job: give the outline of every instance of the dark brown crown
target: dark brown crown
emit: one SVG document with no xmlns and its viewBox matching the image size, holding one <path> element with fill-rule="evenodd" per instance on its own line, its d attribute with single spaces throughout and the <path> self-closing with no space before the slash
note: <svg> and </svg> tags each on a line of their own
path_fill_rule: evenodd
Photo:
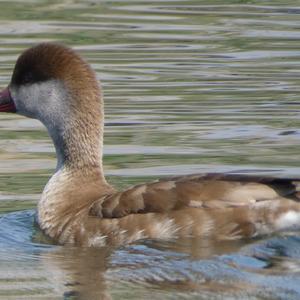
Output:
<svg viewBox="0 0 300 300">
<path fill-rule="evenodd" d="M 53 79 L 60 79 L 71 86 L 85 84 L 86 88 L 91 85 L 91 81 L 95 81 L 95 74 L 87 63 L 75 52 L 71 49 L 61 45 L 52 43 L 43 43 L 26 50 L 21 54 L 16 63 L 12 77 L 11 84 L 15 85 L 19 85 L 38 82 Z"/>
</svg>

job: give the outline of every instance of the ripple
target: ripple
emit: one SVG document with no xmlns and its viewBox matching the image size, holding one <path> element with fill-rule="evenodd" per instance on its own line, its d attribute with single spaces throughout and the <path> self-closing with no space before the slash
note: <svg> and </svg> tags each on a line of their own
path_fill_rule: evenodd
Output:
<svg viewBox="0 0 300 300">
<path fill-rule="evenodd" d="M 249 3 L 186 0 L 146 1 L 108 0 L 104 2 L 63 0 L 59 3 L 44 1 L 0 1 L 1 24 L 0 73 L 1 86 L 7 86 L 15 60 L 23 48 L 42 41 L 58 41 L 73 46 L 93 67 L 102 83 L 106 110 L 104 163 L 106 172 L 117 188 L 163 176 L 211 172 L 299 177 L 299 37 L 299 8 L 294 1 L 264 1 Z M 47 180 L 55 168 L 54 149 L 44 127 L 36 121 L 2 113 L 0 117 L 0 252 L 0 299 L 54 299 L 78 297 L 84 299 L 138 299 L 142 297 L 156 299 L 299 299 L 299 236 L 298 232 L 227 244 L 201 240 L 145 241 L 118 249 L 88 249 L 53 246 L 34 225 L 34 207 Z"/>
</svg>

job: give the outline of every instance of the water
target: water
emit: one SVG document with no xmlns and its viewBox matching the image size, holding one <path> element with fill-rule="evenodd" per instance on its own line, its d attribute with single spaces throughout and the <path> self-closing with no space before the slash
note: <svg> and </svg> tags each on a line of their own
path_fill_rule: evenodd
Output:
<svg viewBox="0 0 300 300">
<path fill-rule="evenodd" d="M 106 113 L 104 168 L 110 182 L 120 188 L 136 183 L 171 174 L 199 173 L 208 171 L 271 174 L 277 176 L 299 176 L 300 112 L 299 90 L 300 82 L 300 18 L 300 1 L 245 1 L 189 0 L 149 1 L 145 0 L 127 1 L 74 1 L 0 1 L 0 85 L 4 87 L 8 82 L 16 58 L 22 50 L 40 41 L 59 41 L 75 48 L 92 64 L 102 82 L 104 92 Z M 190 239 L 166 242 L 146 241 L 117 249 L 82 249 L 52 245 L 34 224 L 34 210 L 40 194 L 55 166 L 54 149 L 43 127 L 36 121 L 2 113 L 0 122 L 0 299 L 262 299 L 300 299 L 300 237 L 298 233 L 280 234 L 258 240 L 217 243 L 208 240 Z"/>
</svg>

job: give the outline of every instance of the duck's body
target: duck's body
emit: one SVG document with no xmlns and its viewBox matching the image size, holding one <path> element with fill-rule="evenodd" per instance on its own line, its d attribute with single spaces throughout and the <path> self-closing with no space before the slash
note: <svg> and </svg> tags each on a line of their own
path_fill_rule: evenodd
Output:
<svg viewBox="0 0 300 300">
<path fill-rule="evenodd" d="M 46 126 L 55 146 L 58 160 L 56 172 L 51 178 L 45 188 L 38 206 L 38 221 L 43 231 L 56 241 L 62 244 L 70 243 L 79 245 L 90 246 L 118 245 L 148 238 L 167 239 L 188 236 L 195 236 L 218 239 L 233 239 L 256 236 L 286 229 L 296 229 L 300 227 L 300 205 L 298 201 L 298 180 L 263 178 L 232 175 L 195 175 L 166 179 L 133 187 L 119 193 L 105 181 L 102 164 L 103 124 L 103 106 L 100 89 L 94 73 L 89 66 L 73 51 L 60 45 L 50 44 L 41 44 L 24 52 L 17 61 L 10 85 L 0 94 L 0 111 L 8 111 L 15 112 L 38 119 Z"/>
<path fill-rule="evenodd" d="M 143 239 L 169 239 L 181 237 L 197 237 L 227 240 L 254 237 L 284 230 L 296 229 L 300 227 L 300 205 L 298 201 L 298 182 L 287 179 L 259 178 L 245 176 L 212 174 L 206 175 L 195 175 L 166 179 L 134 186 L 124 191 L 118 192 L 111 187 L 96 179 L 92 173 L 80 174 L 76 176 L 59 171 L 51 178 L 44 191 L 39 206 L 39 219 L 42 229 L 61 244 L 70 243 L 91 246 L 120 245 Z"/>
</svg>

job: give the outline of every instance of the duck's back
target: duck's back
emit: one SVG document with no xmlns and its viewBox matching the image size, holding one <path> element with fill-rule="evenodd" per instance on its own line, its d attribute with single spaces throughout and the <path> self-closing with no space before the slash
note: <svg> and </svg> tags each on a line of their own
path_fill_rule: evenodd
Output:
<svg viewBox="0 0 300 300">
<path fill-rule="evenodd" d="M 300 179 L 286 179 L 270 177 L 242 175 L 228 173 L 224 174 L 209 173 L 167 178 L 144 184 L 137 185 L 129 188 L 127 190 L 109 195 L 95 203 L 91 210 L 91 214 L 97 215 L 107 218 L 118 218 L 133 213 L 147 213 L 151 212 L 164 213 L 188 207 L 201 208 L 221 209 L 230 207 L 251 206 L 260 203 L 264 203 L 281 198 L 288 198 L 296 201 L 300 196 L 298 191 L 300 188 Z"/>
</svg>

